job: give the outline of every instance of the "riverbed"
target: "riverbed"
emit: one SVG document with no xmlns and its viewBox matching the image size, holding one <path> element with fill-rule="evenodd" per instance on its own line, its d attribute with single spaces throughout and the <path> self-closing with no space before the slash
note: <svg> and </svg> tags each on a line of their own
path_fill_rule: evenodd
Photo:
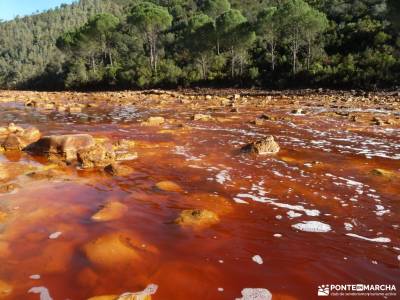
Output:
<svg viewBox="0 0 400 300">
<path fill-rule="evenodd" d="M 277 93 L 255 95 L 242 93 L 225 95 L 171 92 L 59 93 L 7 92 L 0 92 L 0 127 L 12 123 L 24 127 L 35 126 L 44 135 L 87 133 L 97 138 L 134 140 L 137 158 L 123 163 L 134 170 L 129 176 L 110 176 L 99 169 L 89 170 L 73 166 L 56 166 L 44 159 L 21 151 L 0 152 L 0 167 L 10 175 L 0 178 L 2 184 L 14 183 L 18 188 L 0 195 L 0 211 L 6 216 L 0 221 L 0 298 L 9 299 L 40 299 L 32 288 L 42 287 L 51 299 L 87 299 L 91 297 L 141 291 L 151 284 L 158 286 L 151 299 L 238 299 L 245 288 L 267 289 L 274 299 L 316 299 L 319 285 L 332 284 L 395 284 L 400 289 L 400 108 L 399 96 L 359 96 L 344 93 L 340 95 L 317 93 L 289 94 Z M 116 264 L 99 263 L 88 254 L 88 243 L 115 239 L 127 239 L 136 252 L 136 257 Z M 218 223 L 203 227 L 182 226 L 175 221 L 183 210 L 205 209 L 218 215 Z M 277 154 L 265 155 L 243 153 L 239 150 L 248 143 L 272 135 L 281 148 Z M 119 218 L 104 222 L 96 222 L 91 217 L 108 201 L 117 201 L 127 208 Z M 28 172 L 55 168 L 58 176 L 27 176 Z M 154 116 L 164 117 L 165 123 L 154 126 L 143 122 Z M 157 189 L 158 182 L 173 182 L 175 189 Z M 197 113 L 207 117 L 194 118 Z M 72 104 L 80 109 L 68 109 Z"/>
</svg>

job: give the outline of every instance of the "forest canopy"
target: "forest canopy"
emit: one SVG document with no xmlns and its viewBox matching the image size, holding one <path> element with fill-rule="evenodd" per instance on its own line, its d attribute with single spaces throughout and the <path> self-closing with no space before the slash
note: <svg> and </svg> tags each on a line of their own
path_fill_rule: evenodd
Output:
<svg viewBox="0 0 400 300">
<path fill-rule="evenodd" d="M 38 14 L 0 23 L 0 88 L 82 89 L 87 88 L 132 88 L 198 86 L 235 86 L 273 88 L 302 87 L 359 88 L 375 89 L 396 87 L 400 82 L 400 1 L 394 0 L 168 0 L 147 1 L 132 0 L 80 0 L 80 1 Z"/>
</svg>

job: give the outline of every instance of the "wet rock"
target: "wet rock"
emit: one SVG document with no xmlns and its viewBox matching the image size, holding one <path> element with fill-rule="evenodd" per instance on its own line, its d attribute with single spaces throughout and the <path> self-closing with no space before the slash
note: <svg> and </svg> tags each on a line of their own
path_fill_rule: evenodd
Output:
<svg viewBox="0 0 400 300">
<path fill-rule="evenodd" d="M 241 148 L 242 152 L 249 153 L 254 153 L 260 155 L 274 154 L 279 152 L 280 148 L 278 144 L 275 141 L 273 136 L 269 136 L 254 142 L 250 143 L 243 147 Z"/>
<path fill-rule="evenodd" d="M 137 152 L 118 151 L 117 151 L 115 153 L 115 160 L 118 161 L 127 161 L 134 160 L 138 158 L 138 156 Z"/>
<path fill-rule="evenodd" d="M 78 113 L 82 112 L 82 108 L 78 106 L 72 106 L 68 107 L 68 112 L 72 114 Z"/>
<path fill-rule="evenodd" d="M 0 298 L 6 297 L 10 295 L 12 293 L 13 289 L 12 285 L 2 280 L 0 280 Z"/>
<path fill-rule="evenodd" d="M 87 168 L 104 167 L 109 165 L 115 161 L 115 153 L 113 149 L 111 144 L 96 144 L 89 148 L 79 150 L 77 154 L 78 162 L 81 164 L 82 168 Z"/>
<path fill-rule="evenodd" d="M 184 190 L 179 185 L 171 181 L 162 181 L 160 182 L 159 182 L 155 185 L 156 187 L 157 188 L 164 191 L 173 192 L 181 192 Z"/>
<path fill-rule="evenodd" d="M 77 159 L 77 152 L 81 150 L 88 149 L 94 146 L 95 142 L 92 136 L 87 134 L 72 134 L 70 135 L 60 135 L 46 136 L 41 138 L 41 139 L 27 147 L 27 151 L 37 155 L 45 156 L 49 158 L 58 157 L 65 159 L 68 163 Z"/>
<path fill-rule="evenodd" d="M 194 209 L 192 210 L 186 210 L 182 211 L 180 215 L 175 221 L 178 224 L 182 226 L 201 227 L 206 227 L 211 226 L 219 222 L 219 218 L 217 214 L 211 211 L 203 209 Z"/>
<path fill-rule="evenodd" d="M 92 216 L 91 219 L 98 222 L 102 222 L 114 220 L 121 218 L 125 213 L 128 209 L 128 207 L 124 204 L 118 201 L 109 201 L 99 209 L 99 211 Z"/>
<path fill-rule="evenodd" d="M 371 175 L 378 176 L 386 178 L 391 178 L 395 176 L 395 173 L 392 171 L 387 170 L 378 168 L 377 168 L 371 171 Z"/>
<path fill-rule="evenodd" d="M 53 164 L 37 170 L 31 171 L 27 173 L 24 174 L 34 180 L 51 180 L 55 179 L 60 178 L 60 176 L 64 174 L 58 167 L 57 165 Z"/>
<path fill-rule="evenodd" d="M 40 131 L 34 127 L 30 128 L 24 129 L 11 123 L 7 127 L 3 127 L 1 131 L 2 133 L 0 139 L 0 145 L 3 149 L 7 151 L 18 150 L 22 150 L 31 144 L 39 140 L 41 136 Z"/>
<path fill-rule="evenodd" d="M 134 140 L 124 139 L 120 139 L 122 140 L 118 140 L 113 146 L 114 146 L 114 150 L 124 150 L 134 148 L 136 143 Z"/>
<path fill-rule="evenodd" d="M 258 126 L 265 124 L 265 121 L 274 121 L 277 119 L 274 117 L 272 117 L 268 115 L 264 114 L 262 114 L 262 115 L 256 118 L 253 122 L 253 124 L 257 125 Z"/>
<path fill-rule="evenodd" d="M 4 211 L 0 210 L 0 224 L 5 222 L 8 216 L 8 215 L 9 214 Z"/>
<path fill-rule="evenodd" d="M 8 184 L 0 185 L 0 194 L 9 193 L 13 192 L 15 190 L 20 187 L 16 184 L 10 183 Z"/>
<path fill-rule="evenodd" d="M 151 295 L 155 294 L 158 288 L 158 286 L 154 284 L 149 284 L 143 291 L 131 293 L 130 292 L 117 296 L 119 295 L 114 295 L 98 296 L 89 298 L 88 300 L 151 300 Z"/>
<path fill-rule="evenodd" d="M 143 261 L 143 259 L 152 259 L 147 262 L 154 261 L 154 255 L 158 252 L 155 247 L 145 243 L 131 234 L 122 232 L 114 232 L 114 233 L 103 235 L 87 243 L 83 247 L 83 251 L 90 262 L 98 266 L 112 270 L 114 270 L 119 267 L 127 268 L 127 266 L 131 266 Z"/>
<path fill-rule="evenodd" d="M 193 116 L 193 120 L 196 121 L 209 121 L 213 119 L 210 115 L 202 114 L 196 114 Z"/>
<path fill-rule="evenodd" d="M 22 139 L 16 134 L 9 134 L 6 139 L 3 141 L 2 146 L 6 151 L 21 150 L 24 148 Z"/>
<path fill-rule="evenodd" d="M 234 205 L 233 207 L 232 201 L 225 197 L 211 193 L 189 193 L 185 199 L 185 205 L 193 207 L 196 207 L 200 209 L 205 209 L 213 212 L 220 216 L 222 216 L 231 213 L 234 209 Z"/>
<path fill-rule="evenodd" d="M 291 111 L 291 113 L 295 115 L 301 115 L 305 114 L 305 113 L 302 108 L 298 108 Z"/>
<path fill-rule="evenodd" d="M 134 172 L 134 171 L 135 170 L 128 166 L 116 164 L 117 163 L 112 163 L 104 168 L 104 171 L 110 175 L 115 176 L 128 176 Z"/>
<path fill-rule="evenodd" d="M 372 124 L 380 126 L 384 125 L 385 123 L 381 118 L 377 117 L 373 117 L 372 120 Z"/>
<path fill-rule="evenodd" d="M 165 121 L 164 117 L 160 117 L 159 116 L 155 117 L 151 117 L 147 119 L 148 120 L 141 123 L 141 124 L 147 126 L 159 126 L 165 123 Z"/>
</svg>

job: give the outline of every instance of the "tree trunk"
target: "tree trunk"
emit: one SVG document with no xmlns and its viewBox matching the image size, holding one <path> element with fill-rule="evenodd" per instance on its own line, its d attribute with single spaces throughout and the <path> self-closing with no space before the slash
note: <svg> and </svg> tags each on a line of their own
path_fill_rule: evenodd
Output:
<svg viewBox="0 0 400 300">
<path fill-rule="evenodd" d="M 92 54 L 91 56 L 92 70 L 93 71 L 95 72 L 96 70 L 96 65 L 94 55 Z"/>
<path fill-rule="evenodd" d="M 310 68 L 311 60 L 311 40 L 308 40 L 308 46 L 307 61 L 307 70 L 311 69 Z"/>
<path fill-rule="evenodd" d="M 113 60 L 111 51 L 108 52 L 109 56 L 109 61 L 112 68 L 113 66 Z"/>
<path fill-rule="evenodd" d="M 234 50 L 232 46 L 231 53 L 232 57 L 231 58 L 231 76 L 233 79 L 235 74 L 234 73 L 235 63 L 235 59 Z"/>
</svg>

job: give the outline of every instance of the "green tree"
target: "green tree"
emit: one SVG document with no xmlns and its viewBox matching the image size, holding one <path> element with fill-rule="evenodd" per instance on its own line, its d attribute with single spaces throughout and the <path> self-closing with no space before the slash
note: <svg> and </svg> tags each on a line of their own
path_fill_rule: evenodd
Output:
<svg viewBox="0 0 400 300">
<path fill-rule="evenodd" d="M 172 17 L 166 8 L 162 7 L 150 2 L 143 2 L 133 7 L 128 18 L 128 22 L 137 28 L 138 32 L 142 34 L 148 49 L 148 53 L 150 60 L 150 65 L 155 74 L 157 75 L 157 66 L 159 51 L 159 47 L 158 43 L 160 34 L 171 26 L 172 22 Z"/>
<path fill-rule="evenodd" d="M 302 0 L 286 0 L 279 7 L 277 13 L 281 19 L 284 39 L 288 45 L 292 58 L 292 70 L 293 74 L 296 74 L 298 69 L 298 55 L 301 48 L 306 45 L 311 45 L 317 35 L 325 29 L 326 19 L 323 14 L 314 9 Z M 311 59 L 311 47 L 309 47 L 308 58 L 309 62 Z"/>
<path fill-rule="evenodd" d="M 185 45 L 190 51 L 191 55 L 193 55 L 195 59 L 196 64 L 200 66 L 202 78 L 204 80 L 206 80 L 208 76 L 209 63 L 210 59 L 213 55 L 214 37 L 214 33 L 215 29 L 213 20 L 207 15 L 200 13 L 195 15 L 189 20 L 188 24 L 187 33 L 185 37 Z"/>
<path fill-rule="evenodd" d="M 201 7 L 205 14 L 209 16 L 215 20 L 217 17 L 230 10 L 231 6 L 231 5 L 228 0 L 206 0 L 202 3 Z"/>
<path fill-rule="evenodd" d="M 216 23 L 217 30 L 223 49 L 229 52 L 231 63 L 231 77 L 234 78 L 235 76 L 235 69 L 237 60 L 239 60 L 241 68 L 239 73 L 242 73 L 243 69 L 243 65 L 244 59 L 246 55 L 246 51 L 251 45 L 255 39 L 255 33 L 251 29 L 246 19 L 239 10 L 231 9 L 217 18 Z"/>
<path fill-rule="evenodd" d="M 399 31 L 400 29 L 400 1 L 396 0 L 388 0 L 388 4 L 389 12 L 390 17 L 393 24 Z"/>
<path fill-rule="evenodd" d="M 277 13 L 277 7 L 270 7 L 261 11 L 258 15 L 256 24 L 257 32 L 266 48 L 269 53 L 271 60 L 271 68 L 274 72 L 276 63 L 276 50 L 279 39 L 282 31 L 280 19 Z"/>
<path fill-rule="evenodd" d="M 328 21 L 325 14 L 321 12 L 314 9 L 310 8 L 306 14 L 304 18 L 304 36 L 306 43 L 307 51 L 306 62 L 308 71 L 310 69 L 310 65 L 312 61 L 313 55 L 312 51 L 314 43 L 319 36 L 323 32 L 327 29 L 328 25 Z"/>
</svg>

